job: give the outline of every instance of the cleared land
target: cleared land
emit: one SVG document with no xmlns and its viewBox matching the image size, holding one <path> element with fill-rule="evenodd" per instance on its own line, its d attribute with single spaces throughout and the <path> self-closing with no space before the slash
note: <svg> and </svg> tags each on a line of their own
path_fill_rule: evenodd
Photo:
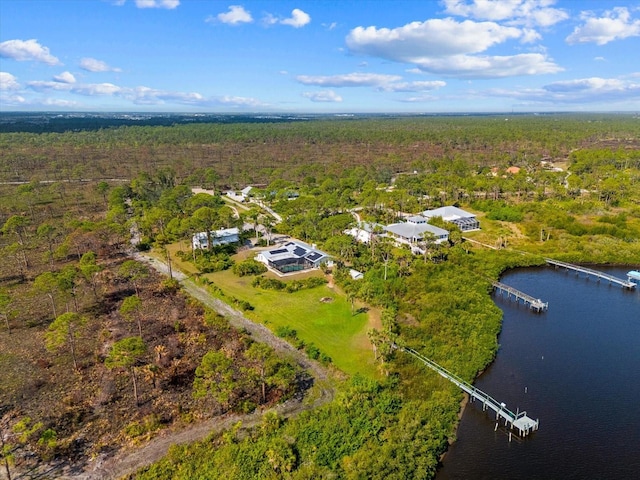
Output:
<svg viewBox="0 0 640 480">
<path fill-rule="evenodd" d="M 292 293 L 254 288 L 251 284 L 254 277 L 238 277 L 229 270 L 203 275 L 227 295 L 249 302 L 256 310 L 244 313 L 247 317 L 264 324 L 273 330 L 279 327 L 287 326 L 296 330 L 299 338 L 307 344 L 312 343 L 320 348 L 322 352 L 330 356 L 334 365 L 341 370 L 349 374 L 359 373 L 372 377 L 377 375 L 372 351 L 367 338 L 367 330 L 371 329 L 369 315 L 365 312 L 352 314 L 351 305 L 341 293 L 326 285 Z M 295 277 L 288 277 L 292 281 Z"/>
</svg>

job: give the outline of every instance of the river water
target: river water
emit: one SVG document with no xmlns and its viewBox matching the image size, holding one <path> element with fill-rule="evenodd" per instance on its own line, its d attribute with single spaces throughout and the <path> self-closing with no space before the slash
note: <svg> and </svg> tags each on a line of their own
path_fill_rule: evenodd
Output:
<svg viewBox="0 0 640 480">
<path fill-rule="evenodd" d="M 503 427 L 494 432 L 495 416 L 491 411 L 483 412 L 480 403 L 470 403 L 464 411 L 457 434 L 457 441 L 450 447 L 435 480 L 513 479 L 640 479 L 640 288 L 633 291 L 560 269 L 544 268 L 511 270 L 502 277 L 502 282 L 549 303 L 549 310 L 537 315 L 521 304 L 495 293 L 494 301 L 504 311 L 503 328 L 499 338 L 500 346 L 496 360 L 476 381 L 475 385 L 513 410 L 526 410 L 529 417 L 540 420 L 539 430 L 523 440 L 510 441 Z M 624 279 L 631 268 L 596 268 Z"/>
</svg>

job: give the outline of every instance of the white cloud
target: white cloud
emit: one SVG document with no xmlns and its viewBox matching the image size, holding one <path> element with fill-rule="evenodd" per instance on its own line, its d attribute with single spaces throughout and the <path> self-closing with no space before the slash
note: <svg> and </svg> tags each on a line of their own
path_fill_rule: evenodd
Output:
<svg viewBox="0 0 640 480">
<path fill-rule="evenodd" d="M 61 91 L 70 91 L 72 87 L 72 84 L 63 83 L 55 81 L 27 81 L 27 86 L 33 90 L 38 91 L 48 91 L 52 90 Z"/>
<path fill-rule="evenodd" d="M 230 96 L 226 95 L 213 98 L 207 101 L 207 105 L 220 105 L 230 107 L 249 107 L 253 108 L 260 107 L 264 107 L 268 105 L 256 99 L 249 97 Z"/>
<path fill-rule="evenodd" d="M 502 26 L 493 22 L 476 22 L 468 20 L 460 22 L 447 18 L 415 22 L 394 29 L 370 27 L 357 27 L 350 32 L 346 39 L 347 45 L 352 52 L 381 58 L 397 62 L 414 64 L 423 71 L 450 76 L 481 78 L 504 77 L 514 75 L 529 75 L 558 72 L 562 69 L 541 54 L 522 54 L 511 56 L 483 56 L 477 55 L 495 45 L 514 39 L 529 41 L 537 38 L 535 33 L 530 30 Z"/>
<path fill-rule="evenodd" d="M 263 17 L 262 22 L 266 25 L 273 25 L 278 24 L 291 26 L 295 28 L 300 28 L 306 25 L 311 22 L 311 17 L 305 12 L 297 8 L 291 11 L 291 17 L 282 19 L 277 17 L 272 14 L 268 13 Z"/>
<path fill-rule="evenodd" d="M 20 89 L 20 85 L 15 76 L 7 72 L 0 72 L 0 91 L 18 90 Z"/>
<path fill-rule="evenodd" d="M 244 23 L 249 23 L 254 22 L 250 12 L 244 9 L 244 7 L 237 5 L 231 5 L 228 12 L 224 13 L 220 13 L 215 17 L 209 17 L 206 21 L 210 23 L 217 21 L 225 24 L 234 25 L 238 25 Z"/>
<path fill-rule="evenodd" d="M 95 59 L 93 58 L 87 57 L 81 59 L 80 64 L 80 68 L 92 72 L 107 72 L 111 71 L 120 73 L 121 69 L 109 66 L 106 62 Z"/>
<path fill-rule="evenodd" d="M 381 57 L 393 61 L 414 63 L 418 60 L 429 57 L 442 57 L 450 55 L 476 53 L 484 51 L 490 47 L 510 39 L 522 38 L 523 32 L 519 29 L 512 27 L 504 27 L 492 22 L 478 22 L 468 21 L 458 22 L 450 18 L 445 19 L 433 19 L 422 22 L 414 22 L 394 29 L 371 27 L 356 27 L 347 35 L 346 42 L 350 50 L 357 53 Z"/>
<path fill-rule="evenodd" d="M 626 78 L 606 78 L 594 77 L 555 82 L 536 89 L 502 90 L 491 90 L 485 93 L 492 96 L 507 97 L 516 100 L 548 105 L 568 104 L 585 105 L 612 102 L 617 102 L 626 106 L 634 102 L 640 103 L 640 83 L 633 80 L 633 75 Z"/>
<path fill-rule="evenodd" d="M 139 8 L 154 8 L 173 9 L 177 8 L 180 4 L 180 0 L 135 0 L 135 5 Z"/>
<path fill-rule="evenodd" d="M 311 22 L 311 17 L 305 12 L 297 8 L 292 10 L 290 18 L 286 18 L 280 21 L 281 24 L 291 26 L 295 28 L 299 28 L 306 25 Z"/>
<path fill-rule="evenodd" d="M 589 91 L 591 92 L 598 91 L 606 91 L 610 92 L 615 91 L 621 92 L 631 86 L 636 88 L 640 87 L 640 85 L 631 84 L 619 79 L 606 79 L 598 77 L 592 77 L 590 78 L 578 79 L 567 81 L 563 81 L 555 82 L 544 87 L 546 91 L 557 93 L 573 93 Z"/>
<path fill-rule="evenodd" d="M 131 89 L 123 89 L 118 92 L 119 96 L 129 100 L 138 105 L 150 105 L 163 104 L 166 102 L 187 105 L 196 105 L 204 102 L 204 97 L 200 94 L 196 92 L 177 92 L 154 89 L 150 87 L 141 86 Z"/>
<path fill-rule="evenodd" d="M 568 13 L 564 10 L 550 7 L 557 2 L 552 0 L 444 0 L 445 12 L 449 14 L 482 20 L 499 21 L 506 21 L 511 24 L 546 27 L 553 25 L 569 18 Z"/>
<path fill-rule="evenodd" d="M 83 84 L 65 83 L 57 81 L 31 81 L 26 84 L 33 90 L 42 92 L 45 91 L 65 91 L 84 96 L 110 96 L 124 91 L 124 89 L 111 83 L 87 84 Z"/>
<path fill-rule="evenodd" d="M 100 83 L 98 84 L 82 84 L 72 87 L 71 91 L 76 94 L 88 96 L 110 96 L 121 92 L 124 90 L 118 86 L 111 83 Z"/>
<path fill-rule="evenodd" d="M 17 94 L 10 94 L 8 95 L 0 89 L 0 101 L 5 107 L 14 106 L 22 106 L 26 103 L 26 99 L 22 96 Z"/>
<path fill-rule="evenodd" d="M 372 86 L 379 86 L 398 81 L 402 79 L 402 77 L 395 75 L 378 74 L 368 73 L 349 73 L 349 74 L 326 76 L 316 76 L 300 75 L 296 77 L 297 81 L 305 85 L 310 85 L 330 87 L 349 87 Z"/>
<path fill-rule="evenodd" d="M 228 96 L 206 97 L 196 92 L 180 92 L 155 89 L 145 86 L 131 87 L 123 87 L 109 83 L 86 84 L 70 83 L 65 83 L 58 81 L 32 81 L 27 83 L 28 88 L 37 92 L 66 92 L 71 94 L 92 97 L 117 97 L 131 102 L 136 105 L 150 105 L 175 104 L 204 107 L 221 106 L 236 108 L 262 108 L 268 105 L 256 99 L 247 97 Z M 49 97 L 52 102 L 57 101 L 54 97 Z M 14 77 L 6 77 L 8 82 Z"/>
<path fill-rule="evenodd" d="M 442 81 L 417 81 L 413 82 L 404 82 L 392 83 L 380 86 L 378 90 L 390 92 L 422 92 L 436 90 L 445 86 L 446 86 L 446 82 Z"/>
<path fill-rule="evenodd" d="M 73 101 L 69 100 L 57 99 L 47 98 L 41 102 L 41 105 L 52 107 L 74 108 L 78 106 L 78 102 Z"/>
<path fill-rule="evenodd" d="M 326 103 L 338 103 L 343 101 L 342 97 L 338 95 L 332 90 L 325 90 L 317 92 L 305 92 L 301 95 L 313 102 Z"/>
<path fill-rule="evenodd" d="M 16 39 L 14 40 L 8 40 L 0 43 L 0 57 L 9 58 L 19 61 L 35 61 L 44 63 L 50 65 L 60 65 L 61 63 L 58 58 L 50 54 L 49 48 L 40 45 L 36 39 L 22 40 Z"/>
<path fill-rule="evenodd" d="M 598 45 L 604 45 L 615 40 L 619 40 L 634 36 L 640 36 L 640 19 L 632 19 L 628 9 L 623 7 L 618 7 L 604 13 L 602 17 L 597 17 L 591 12 L 582 12 L 582 19 L 585 23 L 577 27 L 574 30 L 566 39 L 569 44 L 586 43 L 595 43 Z"/>
<path fill-rule="evenodd" d="M 417 96 L 402 98 L 398 100 L 398 101 L 406 103 L 419 103 L 430 102 L 438 100 L 442 100 L 440 99 L 442 98 L 433 96 L 427 95 L 423 95 L 421 96 Z"/>
<path fill-rule="evenodd" d="M 510 56 L 482 56 L 460 55 L 441 59 L 437 58 L 424 60 L 417 65 L 422 71 L 459 78 L 501 78 L 514 76 L 533 75 L 557 73 L 564 70 L 540 53 L 529 53 Z"/>
<path fill-rule="evenodd" d="M 76 80 L 73 74 L 67 71 L 53 77 L 53 79 L 57 82 L 66 83 L 71 84 L 76 82 Z"/>
</svg>

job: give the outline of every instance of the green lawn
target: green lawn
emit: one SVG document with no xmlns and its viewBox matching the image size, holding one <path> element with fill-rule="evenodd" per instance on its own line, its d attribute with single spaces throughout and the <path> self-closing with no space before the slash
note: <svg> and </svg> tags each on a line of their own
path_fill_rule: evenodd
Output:
<svg viewBox="0 0 640 480">
<path fill-rule="evenodd" d="M 293 293 L 258 289 L 250 286 L 254 276 L 238 277 L 228 270 L 204 275 L 223 291 L 227 297 L 235 297 L 249 302 L 256 309 L 245 313 L 247 317 L 264 324 L 273 330 L 280 326 L 288 326 L 298 331 L 298 337 L 306 343 L 313 343 L 324 353 L 330 356 L 335 366 L 346 373 L 352 374 L 359 373 L 373 377 L 377 376 L 377 370 L 373 360 L 373 354 L 366 334 L 369 323 L 368 313 L 351 314 L 351 306 L 345 297 L 326 285 Z M 322 298 L 331 298 L 330 302 L 321 302 Z"/>
</svg>

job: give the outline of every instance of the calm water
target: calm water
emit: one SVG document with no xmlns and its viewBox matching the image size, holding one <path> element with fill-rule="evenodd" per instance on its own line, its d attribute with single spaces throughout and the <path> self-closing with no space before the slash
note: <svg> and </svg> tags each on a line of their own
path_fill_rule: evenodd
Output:
<svg viewBox="0 0 640 480">
<path fill-rule="evenodd" d="M 494 430 L 496 416 L 484 411 L 477 402 L 466 408 L 457 433 L 457 442 L 449 449 L 436 480 L 469 479 L 640 479 L 640 290 L 630 291 L 552 267 L 511 271 L 502 277 L 502 282 L 549 302 L 549 310 L 541 314 L 532 313 L 524 306 L 497 295 L 494 300 L 504 313 L 503 329 L 499 338 L 500 347 L 496 361 L 476 382 L 477 386 L 495 398 L 506 403 L 511 410 L 526 410 L 529 416 L 540 419 L 540 429 L 523 441 L 510 441 L 504 432 Z M 629 268 L 597 268 L 625 279 Z"/>
</svg>

